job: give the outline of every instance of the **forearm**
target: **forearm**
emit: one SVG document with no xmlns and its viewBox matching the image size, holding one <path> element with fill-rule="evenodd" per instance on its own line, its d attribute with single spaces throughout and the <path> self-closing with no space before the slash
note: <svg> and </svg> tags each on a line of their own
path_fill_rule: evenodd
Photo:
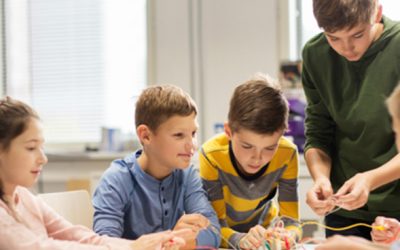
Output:
<svg viewBox="0 0 400 250">
<path fill-rule="evenodd" d="M 379 187 L 395 180 L 400 179 L 400 154 L 397 154 L 396 156 L 380 167 L 369 171 L 367 172 L 369 177 L 370 177 L 370 185 L 371 191 Z"/>
<path fill-rule="evenodd" d="M 331 158 L 325 152 L 320 149 L 316 148 L 311 148 L 306 151 L 305 156 L 306 163 L 310 173 L 314 181 L 321 178 L 325 178 L 329 179 L 331 168 Z"/>
</svg>

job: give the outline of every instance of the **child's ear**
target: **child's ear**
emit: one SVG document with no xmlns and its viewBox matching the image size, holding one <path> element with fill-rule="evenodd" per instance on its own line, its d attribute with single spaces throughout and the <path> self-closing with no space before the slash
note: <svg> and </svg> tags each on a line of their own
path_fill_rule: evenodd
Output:
<svg viewBox="0 0 400 250">
<path fill-rule="evenodd" d="M 376 4 L 378 4 L 377 8 L 377 12 L 375 18 L 375 23 L 380 23 L 382 18 L 383 13 L 382 12 L 382 5 L 377 2 Z"/>
<path fill-rule="evenodd" d="M 140 142 L 141 142 L 142 145 L 148 144 L 150 140 L 151 131 L 149 127 L 147 125 L 141 124 L 136 128 L 136 132 Z"/>
<path fill-rule="evenodd" d="M 229 140 L 230 138 L 231 140 L 232 134 L 232 132 L 230 127 L 227 121 L 226 123 L 225 121 L 224 126 L 224 131 L 225 133 Z"/>
</svg>

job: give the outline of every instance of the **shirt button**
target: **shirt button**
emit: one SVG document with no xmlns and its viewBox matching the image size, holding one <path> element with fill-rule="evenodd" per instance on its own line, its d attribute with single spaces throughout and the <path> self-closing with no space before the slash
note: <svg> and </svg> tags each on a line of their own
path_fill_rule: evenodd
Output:
<svg viewBox="0 0 400 250">
<path fill-rule="evenodd" d="M 161 187 L 161 191 L 164 191 L 164 187 Z"/>
<path fill-rule="evenodd" d="M 166 203 L 166 199 L 164 197 L 163 199 L 163 203 Z"/>
<path fill-rule="evenodd" d="M 166 209 L 165 214 L 166 217 L 168 215 L 168 211 Z"/>
</svg>

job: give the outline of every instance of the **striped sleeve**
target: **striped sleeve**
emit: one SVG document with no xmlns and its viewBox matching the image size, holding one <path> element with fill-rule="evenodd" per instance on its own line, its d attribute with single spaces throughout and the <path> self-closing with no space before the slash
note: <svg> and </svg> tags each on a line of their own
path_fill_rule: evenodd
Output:
<svg viewBox="0 0 400 250">
<path fill-rule="evenodd" d="M 283 217 L 287 230 L 294 230 L 297 236 L 301 238 L 302 231 L 300 226 L 298 222 L 299 218 L 298 188 L 298 156 L 297 151 L 294 150 L 291 156 L 287 162 L 286 168 L 281 177 L 278 184 L 278 190 L 279 194 L 278 198 L 279 208 L 279 215 Z"/>
<path fill-rule="evenodd" d="M 199 155 L 200 167 L 200 176 L 202 179 L 204 188 L 207 192 L 211 203 L 217 215 L 221 228 L 221 247 L 227 248 L 229 246 L 226 240 L 229 240 L 231 244 L 237 245 L 237 243 L 245 234 L 237 232 L 228 226 L 227 220 L 226 209 L 223 192 L 223 188 L 220 180 L 219 179 L 218 167 L 214 165 L 211 161 L 206 155 L 203 148 L 202 148 Z"/>
</svg>

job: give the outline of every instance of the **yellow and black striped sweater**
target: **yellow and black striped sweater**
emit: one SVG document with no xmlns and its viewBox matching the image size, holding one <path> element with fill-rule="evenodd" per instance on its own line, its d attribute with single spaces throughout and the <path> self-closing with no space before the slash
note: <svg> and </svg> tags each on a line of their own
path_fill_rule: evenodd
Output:
<svg viewBox="0 0 400 250">
<path fill-rule="evenodd" d="M 263 168 L 265 172 L 261 172 L 257 178 L 253 179 L 244 178 L 243 174 L 239 173 L 233 153 L 231 149 L 229 140 L 224 133 L 212 138 L 203 144 L 200 154 L 200 175 L 203 180 L 204 187 L 207 191 L 212 205 L 216 212 L 221 226 L 221 233 L 224 238 L 229 240 L 231 244 L 237 246 L 239 241 L 250 228 L 258 224 L 262 225 L 266 227 L 270 224 L 271 220 L 278 215 L 298 219 L 299 215 L 297 185 L 298 187 L 298 155 L 296 146 L 284 137 L 280 139 L 277 151 L 269 163 Z M 300 237 L 301 231 L 297 223 L 287 220 L 286 224 L 287 229 L 293 229 Z M 272 200 L 277 192 L 278 194 L 278 208 Z M 222 240 L 222 247 L 228 247 L 227 243 Z"/>
</svg>

